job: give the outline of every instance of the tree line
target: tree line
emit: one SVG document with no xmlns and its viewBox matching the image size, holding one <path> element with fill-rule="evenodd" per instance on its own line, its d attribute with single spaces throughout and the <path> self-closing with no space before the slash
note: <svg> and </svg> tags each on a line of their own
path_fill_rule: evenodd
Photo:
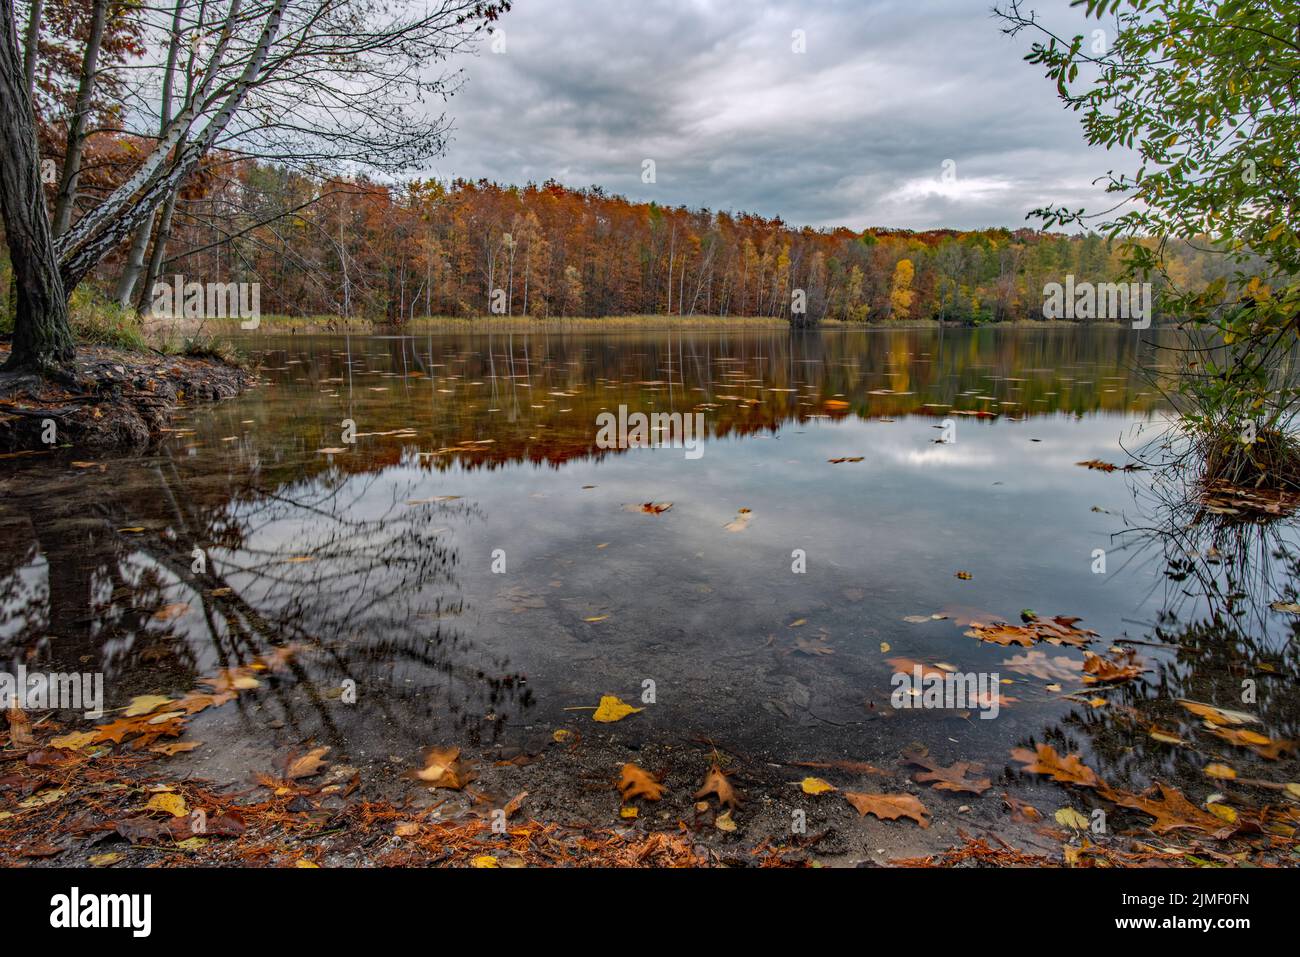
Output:
<svg viewBox="0 0 1300 957">
<path fill-rule="evenodd" d="M 814 229 L 789 225 L 778 217 L 635 202 L 595 186 L 576 190 L 553 181 L 516 187 L 482 180 L 379 182 L 372 179 L 316 176 L 282 165 L 219 155 L 200 169 L 170 206 L 165 255 L 143 257 L 133 246 L 106 259 L 97 273 L 99 287 L 146 312 L 154 284 L 182 274 L 189 282 L 260 282 L 263 313 L 310 317 L 335 316 L 398 323 L 434 316 L 592 317 L 638 315 L 778 317 L 801 323 L 936 320 L 970 323 L 1044 318 L 1044 288 L 1072 275 L 1082 282 L 1116 282 L 1124 271 L 1119 252 L 1100 236 L 1002 228 L 979 230 Z M 1178 281 L 1202 282 L 1217 260 L 1188 244 L 1169 252 Z"/>
</svg>

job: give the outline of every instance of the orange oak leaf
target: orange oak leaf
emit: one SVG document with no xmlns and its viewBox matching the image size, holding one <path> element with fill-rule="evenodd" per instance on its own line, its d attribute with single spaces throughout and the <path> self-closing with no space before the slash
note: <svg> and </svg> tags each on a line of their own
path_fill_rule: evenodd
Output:
<svg viewBox="0 0 1300 957">
<path fill-rule="evenodd" d="M 1037 744 L 1035 752 L 1022 748 L 1012 749 L 1011 758 L 1024 764 L 1023 770 L 1030 773 L 1050 775 L 1054 780 L 1086 787 L 1098 787 L 1100 780 L 1094 771 L 1083 765 L 1079 754 L 1072 754 L 1062 757 L 1048 744 Z"/>
<path fill-rule="evenodd" d="M 906 817 L 915 821 L 923 828 L 929 828 L 928 811 L 916 797 L 903 794 L 892 795 L 855 792 L 845 791 L 844 795 L 850 804 L 863 816 L 871 814 L 883 820 L 895 820 L 901 817 Z"/>
</svg>

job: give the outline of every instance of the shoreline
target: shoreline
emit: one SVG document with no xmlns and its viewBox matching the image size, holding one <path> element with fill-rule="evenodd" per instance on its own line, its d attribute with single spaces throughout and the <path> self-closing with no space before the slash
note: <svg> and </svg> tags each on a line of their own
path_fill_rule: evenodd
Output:
<svg viewBox="0 0 1300 957">
<path fill-rule="evenodd" d="M 0 455 L 13 456 L 45 453 L 64 446 L 98 450 L 143 448 L 158 437 L 179 409 L 192 402 L 216 402 L 239 394 L 255 384 L 254 374 L 214 358 L 142 353 L 100 346 L 79 346 L 72 368 L 77 384 L 71 389 L 32 373 L 0 373 Z M 0 364 L 9 356 L 9 344 L 0 344 Z"/>
</svg>

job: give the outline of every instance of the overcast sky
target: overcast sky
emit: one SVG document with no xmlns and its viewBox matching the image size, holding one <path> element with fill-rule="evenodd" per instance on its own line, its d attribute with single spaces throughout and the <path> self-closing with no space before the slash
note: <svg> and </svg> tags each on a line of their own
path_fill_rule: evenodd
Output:
<svg viewBox="0 0 1300 957">
<path fill-rule="evenodd" d="M 1115 163 L 1105 153 L 1085 147 L 1076 115 L 1063 111 L 1041 69 L 1022 62 L 1030 37 L 1008 38 L 992 16 L 990 0 L 517 0 L 501 22 L 505 52 L 495 53 L 486 39 L 477 58 L 464 60 L 466 86 L 450 103 L 455 129 L 448 153 L 430 164 L 427 173 L 520 184 L 552 178 L 573 187 L 595 185 L 642 201 L 778 215 L 796 226 L 1021 227 L 1030 208 L 1046 204 L 1098 207 L 1101 194 L 1091 182 Z M 1026 0 L 1071 34 L 1096 27 L 1068 9 L 1068 0 Z M 654 159 L 656 183 L 642 183 L 643 160 Z M 793 52 L 795 30 L 803 31 L 807 52 Z M 956 181 L 944 182 L 944 160 L 955 162 Z"/>
</svg>

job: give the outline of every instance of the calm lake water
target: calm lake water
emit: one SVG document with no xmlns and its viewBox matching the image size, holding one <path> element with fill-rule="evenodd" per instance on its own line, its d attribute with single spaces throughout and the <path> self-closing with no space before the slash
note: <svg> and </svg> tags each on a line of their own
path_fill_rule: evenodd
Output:
<svg viewBox="0 0 1300 957">
<path fill-rule="evenodd" d="M 262 361 L 260 387 L 222 405 L 191 408 L 150 454 L 87 463 L 73 451 L 0 464 L 0 661 L 49 670 L 104 671 L 110 707 L 141 693 L 183 693 L 201 676 L 288 643 L 301 646 L 291 670 L 258 694 L 200 716 L 200 771 L 246 769 L 258 751 L 312 738 L 347 755 L 413 755 L 430 744 L 457 744 L 476 754 L 577 727 L 604 693 L 638 704 L 650 680 L 656 703 L 613 729 L 629 740 L 715 740 L 772 761 L 850 758 L 890 765 L 914 741 L 943 759 L 979 760 L 1000 771 L 1010 749 L 1038 739 L 1077 751 L 1116 785 L 1192 777 L 1219 755 L 1247 774 L 1257 756 L 1199 736 L 1179 697 L 1240 708 L 1243 679 L 1258 683 L 1257 712 L 1273 738 L 1298 738 L 1296 616 L 1269 607 L 1295 598 L 1294 528 L 1221 530 L 1164 507 L 1169 483 L 1159 470 L 1105 473 L 1075 464 L 1092 458 L 1122 465 L 1162 429 L 1167 407 L 1137 365 L 1160 360 L 1148 334 L 1125 330 L 942 330 L 522 333 L 248 339 Z M 1019 621 L 1020 610 L 1075 617 L 1100 634 L 1096 652 L 1127 638 L 1149 670 L 1141 680 L 1097 692 L 1069 674 L 1083 656 L 1072 647 L 1039 646 L 1060 667 L 1036 676 L 1008 664 L 1026 652 L 967 637 L 968 622 Z M 1000 674 L 1004 704 L 994 721 L 964 711 L 891 709 L 891 675 L 914 665 Z M 596 416 L 624 405 L 630 412 L 702 412 L 707 433 L 698 459 L 677 448 L 599 449 Z M 1188 740 L 1181 748 L 1151 738 L 1152 728 Z M 345 679 L 356 682 L 357 704 L 339 702 Z M 673 506 L 654 515 L 636 507 L 648 501 Z"/>
</svg>

